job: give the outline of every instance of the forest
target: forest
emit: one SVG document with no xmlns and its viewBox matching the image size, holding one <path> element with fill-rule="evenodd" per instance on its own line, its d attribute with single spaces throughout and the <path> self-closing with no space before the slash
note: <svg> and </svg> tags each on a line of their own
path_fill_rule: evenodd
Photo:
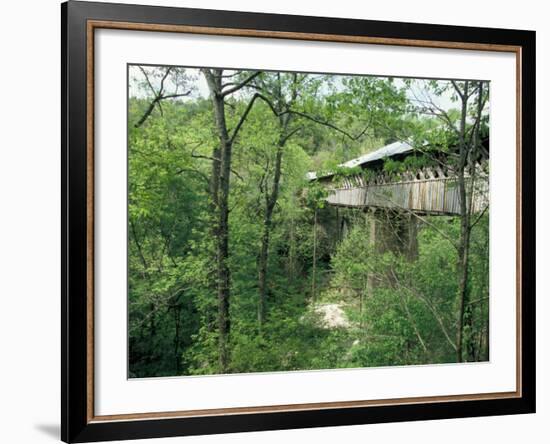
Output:
<svg viewBox="0 0 550 444">
<path fill-rule="evenodd" d="M 478 206 L 480 181 L 488 181 L 489 131 L 489 84 L 485 81 L 417 79 L 368 76 L 165 66 L 128 65 L 128 320 L 129 378 L 133 378 L 474 362 L 489 361 L 489 201 L 486 195 Z M 422 179 L 427 182 L 445 181 L 448 195 L 456 196 L 455 210 L 438 212 L 397 205 L 338 205 L 330 198 L 336 190 L 351 186 L 368 190 L 371 184 L 406 184 Z M 352 166 L 348 162 L 397 143 L 413 147 L 403 156 L 383 156 L 375 163 Z"/>
</svg>

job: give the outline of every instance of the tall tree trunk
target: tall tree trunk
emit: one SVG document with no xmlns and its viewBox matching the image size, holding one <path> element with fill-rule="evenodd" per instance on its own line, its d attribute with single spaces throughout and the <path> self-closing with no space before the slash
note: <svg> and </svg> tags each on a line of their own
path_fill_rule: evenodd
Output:
<svg viewBox="0 0 550 444">
<path fill-rule="evenodd" d="M 294 215 L 291 215 L 289 230 L 289 244 L 288 257 L 287 270 L 289 279 L 292 284 L 294 284 L 296 277 L 296 241 L 296 232 Z"/>
<path fill-rule="evenodd" d="M 276 81 L 271 90 L 270 94 L 274 100 L 270 101 L 264 98 L 268 102 L 271 109 L 278 118 L 280 133 L 277 148 L 271 190 L 266 186 L 265 197 L 264 220 L 260 251 L 258 259 L 258 287 L 259 293 L 257 314 L 260 331 L 265 319 L 267 307 L 267 288 L 268 266 L 269 250 L 272 222 L 273 211 L 278 199 L 280 184 L 283 153 L 286 142 L 297 132 L 297 128 L 289 132 L 289 125 L 293 114 L 286 112 L 296 100 L 298 92 L 297 74 L 293 74 L 293 79 L 291 88 L 290 98 L 285 98 L 283 92 L 281 73 L 276 73 Z M 291 264 L 291 270 L 295 267 Z"/>
<path fill-rule="evenodd" d="M 213 150 L 212 153 L 212 162 L 210 182 L 210 192 L 212 201 L 212 205 L 215 210 L 218 204 L 219 182 L 220 178 L 220 164 L 221 152 L 221 148 L 218 144 Z"/>
<path fill-rule="evenodd" d="M 473 308 L 469 305 L 470 299 L 468 281 L 470 244 L 472 227 L 471 220 L 476 170 L 476 162 L 481 148 L 480 131 L 483 107 L 484 103 L 483 82 L 478 82 L 477 93 L 477 109 L 471 142 L 466 143 L 466 123 L 469 99 L 473 94 L 469 93 L 470 82 L 465 81 L 461 97 L 462 101 L 462 106 L 459 136 L 460 140 L 459 147 L 458 183 L 460 198 L 460 233 L 458 255 L 459 284 L 458 289 L 458 323 L 456 345 L 457 362 L 462 362 L 464 358 L 464 348 L 466 348 L 466 360 L 475 360 L 475 348 L 473 331 Z M 465 325 L 468 326 L 468 334 L 465 338 L 464 329 Z M 469 175 L 469 188 L 465 176 L 467 171 Z"/>
<path fill-rule="evenodd" d="M 271 222 L 270 217 L 266 215 L 264 219 L 264 223 L 261 243 L 260 252 L 258 259 L 258 287 L 259 295 L 257 311 L 257 315 L 259 327 L 261 328 L 265 320 L 267 293 L 267 267 L 269 244 Z"/>
<path fill-rule="evenodd" d="M 258 263 L 259 283 L 258 323 L 261 327 L 265 319 L 267 296 L 267 269 L 270 237 L 272 221 L 273 211 L 277 202 L 279 192 L 281 172 L 283 152 L 286 140 L 283 135 L 278 142 L 271 193 L 267 194 L 266 199 L 263 230 L 260 252 Z"/>
<path fill-rule="evenodd" d="M 457 362 L 463 362 L 463 345 L 464 323 L 464 318 L 466 306 L 468 302 L 468 278 L 469 256 L 469 250 L 470 234 L 469 223 L 461 213 L 461 225 L 459 242 L 458 265 L 458 277 L 459 281 L 458 290 L 458 323 L 456 345 L 456 356 Z M 461 196 L 464 194 L 460 191 Z"/>
<path fill-rule="evenodd" d="M 177 303 L 173 305 L 174 315 L 174 322 L 175 326 L 174 337 L 174 351 L 175 371 L 176 375 L 180 375 L 180 347 L 179 349 L 180 343 L 180 334 L 181 312 L 181 304 Z"/>
<path fill-rule="evenodd" d="M 317 221 L 318 211 L 317 206 L 314 211 L 313 239 L 313 252 L 312 275 L 312 283 L 311 294 L 312 302 L 315 302 L 316 296 L 316 279 L 317 257 Z"/>
<path fill-rule="evenodd" d="M 366 213 L 368 222 L 367 226 L 368 232 L 368 249 L 374 250 L 376 247 L 377 236 L 376 235 L 376 225 L 377 223 L 375 215 L 375 210 L 371 210 Z M 367 294 L 369 297 L 372 296 L 375 285 L 376 285 L 375 278 L 371 272 L 367 272 Z"/>
<path fill-rule="evenodd" d="M 468 300 L 468 279 L 469 257 L 470 231 L 470 211 L 467 199 L 465 173 L 468 160 L 468 148 L 465 140 L 469 82 L 466 80 L 462 97 L 461 122 L 460 120 L 459 161 L 457 170 L 457 179 L 459 191 L 460 205 L 460 233 L 458 249 L 458 312 L 456 346 L 456 358 L 457 362 L 463 362 L 463 356 L 464 315 Z"/>
<path fill-rule="evenodd" d="M 469 200 L 467 210 L 468 214 L 467 218 L 468 220 L 469 240 L 471 237 L 472 228 L 471 223 L 471 217 L 473 213 L 473 204 L 477 171 L 476 166 L 481 148 L 480 132 L 483 104 L 483 82 L 479 81 L 477 87 L 477 107 L 475 123 L 473 129 L 472 140 L 469 152 L 467 167 L 469 174 L 469 188 L 467 191 Z M 464 336 L 463 340 L 466 354 L 466 360 L 471 361 L 478 361 L 479 347 L 475 337 L 475 308 L 470 302 L 470 296 L 468 293 L 467 304 L 464 310 L 464 323 L 467 332 Z M 481 339 L 481 317 L 482 313 L 479 309 L 480 317 L 479 336 Z"/>
<path fill-rule="evenodd" d="M 215 233 L 216 241 L 216 265 L 218 312 L 217 320 L 218 328 L 219 365 L 222 372 L 227 372 L 229 364 L 229 347 L 230 321 L 229 311 L 230 303 L 230 270 L 228 264 L 229 250 L 228 246 L 229 224 L 229 196 L 232 148 L 232 142 L 228 133 L 225 115 L 225 105 L 224 98 L 221 92 L 221 70 L 205 71 L 204 72 L 210 92 L 218 136 L 220 141 L 219 146 L 213 153 L 219 155 L 214 157 L 212 167 L 211 189 L 213 201 L 218 211 Z"/>
<path fill-rule="evenodd" d="M 232 147 L 230 143 L 224 143 L 221 153 L 220 178 L 220 182 L 218 200 L 219 216 L 218 223 L 217 256 L 218 298 L 218 317 L 219 339 L 219 361 L 222 372 L 227 371 L 229 362 L 229 349 L 228 344 L 230 329 L 230 318 L 229 314 L 230 298 L 230 271 L 228 263 L 229 253 L 228 245 L 229 227 L 229 187 L 231 155 Z"/>
<path fill-rule="evenodd" d="M 479 328 L 483 329 L 482 333 L 483 337 L 483 360 L 488 361 L 489 359 L 489 308 L 487 305 L 487 314 L 485 317 L 485 299 L 482 299 L 481 306 L 480 305 L 481 316 L 485 318 L 485 323 Z M 489 258 L 489 238 L 488 236 L 485 245 L 485 260 L 484 262 L 485 290 L 482 296 L 485 294 L 489 295 L 489 273 L 490 269 Z M 488 299 L 487 302 L 488 305 Z"/>
<path fill-rule="evenodd" d="M 229 352 L 230 320 L 230 290 L 231 276 L 228 262 L 229 254 L 229 198 L 232 152 L 233 144 L 239 131 L 247 118 L 258 95 L 254 95 L 229 136 L 225 114 L 225 97 L 240 90 L 261 74 L 258 70 L 238 84 L 229 86 L 222 84 L 223 69 L 209 69 L 205 68 L 201 70 L 204 75 L 208 86 L 213 107 L 215 122 L 219 140 L 219 148 L 214 150 L 211 182 L 210 186 L 214 205 L 217 209 L 216 229 L 214 233 L 216 240 L 216 263 L 218 314 L 217 318 L 219 337 L 219 365 L 222 372 L 228 372 L 230 359 Z"/>
</svg>

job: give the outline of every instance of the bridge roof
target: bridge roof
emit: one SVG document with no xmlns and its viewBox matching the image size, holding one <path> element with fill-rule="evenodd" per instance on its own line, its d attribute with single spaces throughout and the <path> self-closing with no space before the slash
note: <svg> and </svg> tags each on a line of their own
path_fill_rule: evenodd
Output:
<svg viewBox="0 0 550 444">
<path fill-rule="evenodd" d="M 363 166 L 367 164 L 381 160 L 381 159 L 390 158 L 397 155 L 404 154 L 413 151 L 414 148 L 406 142 L 394 142 L 394 143 L 387 145 L 369 153 L 363 155 L 359 157 L 340 164 L 339 166 L 344 167 L 353 168 L 359 166 Z M 318 176 L 316 172 L 308 172 L 307 177 L 310 180 L 332 177 L 335 173 L 328 172 Z"/>
</svg>

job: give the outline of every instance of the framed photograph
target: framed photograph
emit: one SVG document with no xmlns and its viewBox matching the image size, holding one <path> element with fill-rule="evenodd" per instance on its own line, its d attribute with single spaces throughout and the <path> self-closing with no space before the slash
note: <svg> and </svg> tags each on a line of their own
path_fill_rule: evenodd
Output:
<svg viewBox="0 0 550 444">
<path fill-rule="evenodd" d="M 66 443 L 526 413 L 535 412 L 535 32 L 527 31 L 68 1 L 62 7 L 62 438 Z"/>
</svg>

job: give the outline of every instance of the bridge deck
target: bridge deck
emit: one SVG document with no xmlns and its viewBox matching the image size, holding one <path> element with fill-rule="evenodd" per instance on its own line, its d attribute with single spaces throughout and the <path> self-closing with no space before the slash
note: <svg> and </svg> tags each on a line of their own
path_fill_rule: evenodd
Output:
<svg viewBox="0 0 550 444">
<path fill-rule="evenodd" d="M 384 183 L 359 184 L 355 186 L 347 186 L 340 188 L 329 188 L 328 203 L 335 206 L 366 208 L 364 207 L 400 209 L 428 214 L 460 214 L 460 198 L 456 178 L 452 177 L 442 177 L 436 178 L 430 177 L 421 179 L 400 181 Z M 472 209 L 474 213 L 482 211 L 487 207 L 489 200 L 489 191 L 488 178 L 487 174 L 477 175 L 474 183 Z M 471 187 L 471 179 L 467 178 L 467 187 Z M 348 185 L 352 182 L 347 180 Z"/>
</svg>

